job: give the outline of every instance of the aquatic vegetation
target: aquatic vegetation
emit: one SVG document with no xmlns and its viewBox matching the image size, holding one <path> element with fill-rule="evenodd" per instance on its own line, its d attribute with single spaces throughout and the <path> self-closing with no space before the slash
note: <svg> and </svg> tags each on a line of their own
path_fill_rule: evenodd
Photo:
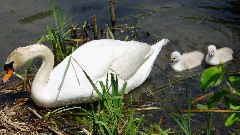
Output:
<svg viewBox="0 0 240 135">
<path fill-rule="evenodd" d="M 219 66 L 214 66 L 207 69 L 203 72 L 201 79 L 201 87 L 203 91 L 205 91 L 210 87 L 216 86 L 219 90 L 212 95 L 208 100 L 206 104 L 207 104 L 208 109 L 213 110 L 215 110 L 214 109 L 220 101 L 224 100 L 226 106 L 230 109 L 228 112 L 232 112 L 232 113 L 227 119 L 225 123 L 225 126 L 230 126 L 236 122 L 238 122 L 240 119 L 240 90 L 239 92 L 240 84 L 240 78 L 237 76 L 233 75 L 229 76 L 229 78 L 225 80 L 226 69 L 226 65 L 222 64 Z M 218 86 L 224 82 L 227 86 L 228 87 L 219 87 Z"/>
<path fill-rule="evenodd" d="M 22 24 L 26 24 L 32 22 L 36 20 L 39 20 L 52 15 L 52 11 L 50 10 L 51 11 L 40 12 L 35 14 L 28 17 L 23 18 L 19 20 L 17 21 Z"/>
<path fill-rule="evenodd" d="M 72 29 L 69 29 L 65 30 L 66 28 L 69 24 L 70 23 L 66 16 L 64 18 L 63 16 L 60 7 L 56 8 L 54 4 L 54 0 L 51 0 L 52 13 L 55 23 L 56 28 L 54 29 L 53 29 L 48 26 L 47 25 L 47 29 L 48 35 L 44 36 L 41 37 L 37 43 L 43 43 L 47 41 L 51 41 L 54 55 L 55 59 L 55 63 L 59 63 L 60 62 L 65 58 L 72 53 L 75 48 L 75 46 L 69 46 L 69 43 L 66 41 L 71 41 L 69 35 L 71 33 Z"/>
</svg>

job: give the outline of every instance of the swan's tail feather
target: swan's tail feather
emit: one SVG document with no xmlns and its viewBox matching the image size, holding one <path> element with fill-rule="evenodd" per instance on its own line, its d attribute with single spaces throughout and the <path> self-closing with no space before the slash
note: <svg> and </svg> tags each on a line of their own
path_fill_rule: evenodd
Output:
<svg viewBox="0 0 240 135">
<path fill-rule="evenodd" d="M 165 39 L 163 39 L 155 44 L 153 45 L 152 46 L 153 49 L 160 49 L 169 42 L 169 40 L 164 38 Z"/>
</svg>

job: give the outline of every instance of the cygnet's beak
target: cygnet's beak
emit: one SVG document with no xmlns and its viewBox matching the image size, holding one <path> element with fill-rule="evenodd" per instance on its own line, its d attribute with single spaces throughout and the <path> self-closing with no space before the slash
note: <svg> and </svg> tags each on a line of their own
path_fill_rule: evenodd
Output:
<svg viewBox="0 0 240 135">
<path fill-rule="evenodd" d="M 13 62 L 9 63 L 11 64 L 6 64 L 4 65 L 4 69 L 6 72 L 6 73 L 3 78 L 2 81 L 2 83 L 6 83 L 10 77 L 13 73 L 14 71 L 13 66 Z"/>
<path fill-rule="evenodd" d="M 175 62 L 172 58 L 171 61 L 171 63 L 174 63 Z"/>
<path fill-rule="evenodd" d="M 209 53 L 208 55 L 209 57 L 207 58 L 212 59 L 213 55 L 213 53 Z"/>
</svg>

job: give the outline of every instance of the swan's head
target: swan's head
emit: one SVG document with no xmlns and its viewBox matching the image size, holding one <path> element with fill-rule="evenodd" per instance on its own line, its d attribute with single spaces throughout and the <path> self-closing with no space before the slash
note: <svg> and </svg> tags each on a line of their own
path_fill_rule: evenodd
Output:
<svg viewBox="0 0 240 135">
<path fill-rule="evenodd" d="M 208 48 L 208 58 L 211 59 L 212 59 L 212 58 L 214 55 L 216 51 L 216 46 L 214 45 L 210 45 Z"/>
<path fill-rule="evenodd" d="M 181 55 L 178 51 L 174 51 L 171 55 L 171 59 L 172 63 L 175 63 L 181 60 Z"/>
<path fill-rule="evenodd" d="M 24 65 L 26 62 L 26 58 L 23 57 L 26 55 L 23 55 L 23 52 L 25 52 L 24 49 L 26 47 L 21 47 L 23 48 L 19 48 L 13 51 L 8 57 L 6 62 L 4 66 L 4 71 L 5 69 L 6 73 L 2 80 L 3 84 L 4 82 L 5 84 L 10 77 L 14 71 L 15 70 L 20 67 Z"/>
</svg>

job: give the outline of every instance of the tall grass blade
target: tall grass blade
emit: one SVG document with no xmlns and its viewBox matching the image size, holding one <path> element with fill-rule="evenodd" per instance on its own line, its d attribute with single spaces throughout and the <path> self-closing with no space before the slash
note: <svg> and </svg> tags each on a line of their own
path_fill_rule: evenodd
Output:
<svg viewBox="0 0 240 135">
<path fill-rule="evenodd" d="M 188 135 L 188 133 L 183 124 L 178 120 L 177 116 L 174 116 L 176 115 L 172 113 L 167 107 L 163 106 L 166 111 L 167 109 L 167 111 L 174 120 L 181 128 L 185 133 L 186 134 Z M 181 117 L 182 117 L 182 116 L 181 115 Z"/>
<path fill-rule="evenodd" d="M 115 38 L 108 24 L 106 24 L 107 30 L 110 35 L 112 39 L 116 39 Z"/>
<path fill-rule="evenodd" d="M 50 37 L 52 44 L 54 56 L 57 58 L 60 58 L 58 57 L 57 48 L 57 44 L 53 35 L 53 31 L 51 30 L 49 26 L 47 26 L 47 31 Z"/>
<path fill-rule="evenodd" d="M 69 64 L 70 66 L 72 56 L 69 56 L 68 62 L 64 71 L 64 73 L 61 83 L 58 88 L 58 93 L 56 97 L 55 102 L 57 101 L 57 97 L 58 98 L 63 85 L 67 72 L 69 68 Z"/>
<path fill-rule="evenodd" d="M 51 0 L 51 6 L 52 10 L 55 23 L 56 27 L 57 28 L 58 28 L 58 24 L 57 17 L 56 10 L 54 2 L 54 0 Z"/>
<path fill-rule="evenodd" d="M 69 108 L 63 107 L 59 108 L 47 113 L 48 114 L 44 115 L 44 118 L 48 118 L 50 115 L 55 114 L 59 114 L 63 112 L 66 112 L 71 110 L 80 109 L 82 111 L 83 111 L 89 115 L 91 115 L 91 113 L 85 109 L 84 108 L 73 106 L 75 107 L 71 107 Z"/>
<path fill-rule="evenodd" d="M 136 128 L 136 131 L 138 131 L 142 123 L 144 116 L 143 114 L 140 119 Z"/>
<path fill-rule="evenodd" d="M 82 70 L 90 83 L 96 92 L 99 96 L 99 98 L 102 98 L 102 94 L 101 93 L 91 79 L 85 71 L 76 60 L 76 58 L 75 60 L 72 56 L 72 58 Z"/>
<path fill-rule="evenodd" d="M 134 122 L 134 118 L 133 120 L 134 111 L 132 101 L 132 94 L 131 96 L 130 109 L 130 113 L 128 125 L 126 129 L 124 134 L 126 135 L 131 134 L 131 135 L 134 134 L 134 127 L 133 129 L 134 125 L 133 126 Z"/>
<path fill-rule="evenodd" d="M 207 135 L 211 135 L 212 121 L 212 117 L 213 113 L 211 112 L 207 122 Z"/>
<path fill-rule="evenodd" d="M 191 110 L 190 105 L 190 98 L 188 86 L 188 82 L 186 79 L 186 98 L 188 113 L 188 123 L 187 121 L 188 126 L 187 124 L 188 133 L 191 135 L 191 119 L 190 108 Z"/>
<path fill-rule="evenodd" d="M 61 33 L 64 33 L 64 29 L 63 31 L 64 26 L 62 14 L 62 12 L 60 8 L 58 8 L 58 12 L 59 20 L 60 25 Z"/>
</svg>

